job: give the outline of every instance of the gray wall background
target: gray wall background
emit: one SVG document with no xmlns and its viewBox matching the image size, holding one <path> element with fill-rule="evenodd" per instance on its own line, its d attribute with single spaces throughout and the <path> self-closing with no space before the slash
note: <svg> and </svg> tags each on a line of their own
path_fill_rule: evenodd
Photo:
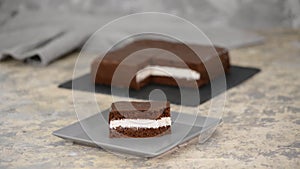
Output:
<svg viewBox="0 0 300 169">
<path fill-rule="evenodd" d="M 195 20 L 209 24 L 216 25 L 222 25 L 227 24 L 235 27 L 247 29 L 265 29 L 277 27 L 300 28 L 300 0 L 148 0 L 144 1 L 136 0 L 59 0 L 0 0 L 0 8 L 1 14 L 6 13 L 4 14 L 29 10 L 57 10 L 69 13 L 87 13 L 95 15 L 109 15 L 120 16 L 131 13 L 151 11 L 164 12 L 174 14 L 192 21 Z"/>
</svg>

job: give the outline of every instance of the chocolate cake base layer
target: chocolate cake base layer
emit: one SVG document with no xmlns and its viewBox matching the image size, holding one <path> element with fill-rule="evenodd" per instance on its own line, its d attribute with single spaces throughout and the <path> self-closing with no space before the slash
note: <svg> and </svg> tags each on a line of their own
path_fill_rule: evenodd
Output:
<svg viewBox="0 0 300 169">
<path fill-rule="evenodd" d="M 164 126 L 166 127 L 152 128 L 126 128 L 118 127 L 114 129 L 110 129 L 110 138 L 125 138 L 132 137 L 137 138 L 152 137 L 156 137 L 168 134 L 172 133 L 171 132 L 171 126 Z"/>
</svg>

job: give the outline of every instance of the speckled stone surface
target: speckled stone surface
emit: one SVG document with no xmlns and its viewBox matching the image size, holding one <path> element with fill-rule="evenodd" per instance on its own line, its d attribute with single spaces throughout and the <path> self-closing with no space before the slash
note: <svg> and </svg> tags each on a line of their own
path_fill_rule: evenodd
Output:
<svg viewBox="0 0 300 169">
<path fill-rule="evenodd" d="M 53 131 L 70 124 L 78 120 L 74 111 L 71 91 L 57 88 L 58 84 L 71 78 L 77 53 L 68 56 L 46 67 L 35 67 L 11 60 L 0 62 L 0 168 L 123 168 L 299 168 L 300 162 L 300 31 L 284 30 L 274 30 L 260 33 L 266 37 L 266 44 L 258 46 L 245 48 L 231 51 L 232 63 L 237 65 L 257 67 L 261 69 L 261 72 L 246 82 L 228 91 L 223 117 L 224 123 L 220 126 L 209 140 L 203 144 L 191 144 L 162 157 L 153 159 L 145 159 L 121 157 L 97 148 L 82 146 L 65 141 L 52 135 Z M 100 105 L 108 108 L 112 101 L 109 96 L 98 94 L 97 98 Z M 199 107 L 204 110 L 208 107 L 210 103 L 205 103 Z M 81 72 L 87 72 L 90 68 L 80 67 Z"/>
</svg>

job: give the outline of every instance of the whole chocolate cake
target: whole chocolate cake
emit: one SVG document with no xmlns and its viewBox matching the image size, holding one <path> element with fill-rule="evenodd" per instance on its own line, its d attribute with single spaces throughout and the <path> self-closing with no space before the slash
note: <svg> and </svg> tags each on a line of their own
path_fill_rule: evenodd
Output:
<svg viewBox="0 0 300 169">
<path fill-rule="evenodd" d="M 170 106 L 169 102 L 158 101 L 144 102 L 127 102 L 124 101 L 112 103 L 111 108 L 109 115 L 109 123 L 110 137 L 114 138 L 127 137 L 150 137 L 159 136 L 171 133 L 171 123 L 170 110 Z"/>
<path fill-rule="evenodd" d="M 230 67 L 228 50 L 224 48 L 198 45 L 190 45 L 188 46 L 182 43 L 170 42 L 159 40 L 138 40 L 126 45 L 121 48 L 108 52 L 105 56 L 101 56 L 93 61 L 91 71 L 93 83 L 102 84 L 120 87 L 129 87 L 138 90 L 149 83 L 154 83 L 166 85 L 188 87 L 199 87 L 210 82 L 206 66 L 212 66 L 213 70 L 219 64 L 215 64 L 217 59 L 220 59 L 221 63 L 223 69 L 216 69 L 210 74 L 210 78 L 214 78 L 224 72 L 229 72 Z M 196 53 L 192 51 L 196 49 Z"/>
</svg>

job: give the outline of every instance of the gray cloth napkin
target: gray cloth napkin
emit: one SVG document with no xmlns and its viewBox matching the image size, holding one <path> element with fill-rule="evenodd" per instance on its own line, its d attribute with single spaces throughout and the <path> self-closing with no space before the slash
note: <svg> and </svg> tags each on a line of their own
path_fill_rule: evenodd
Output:
<svg viewBox="0 0 300 169">
<path fill-rule="evenodd" d="M 6 22 L 0 26 L 0 60 L 11 57 L 17 60 L 25 61 L 29 63 L 39 63 L 43 65 L 46 65 L 66 54 L 82 46 L 87 39 L 101 24 L 103 20 L 97 21 L 94 17 L 90 16 L 74 15 L 62 13 L 48 12 L 24 12 L 8 20 L 2 19 Z"/>
<path fill-rule="evenodd" d="M 50 11 L 25 11 L 20 13 L 12 15 L 1 15 L 0 22 L 0 61 L 6 58 L 11 58 L 29 63 L 34 63 L 46 65 L 54 61 L 72 51 L 81 47 L 88 38 L 98 29 L 107 23 L 113 20 L 116 16 L 96 15 L 65 13 Z M 183 25 L 173 20 L 157 21 L 154 17 L 153 21 L 149 20 L 144 21 L 143 18 L 139 21 L 133 19 L 121 24 L 116 30 L 110 29 L 99 37 L 95 37 L 89 49 L 93 52 L 101 53 L 106 51 L 108 47 L 115 45 L 116 40 L 122 40 L 124 37 L 132 32 L 147 30 L 156 30 L 166 32 L 176 31 L 182 33 L 183 40 L 189 43 L 207 44 L 207 40 L 204 38 L 193 39 L 196 37 L 192 32 L 186 31 Z M 235 48 L 263 43 L 264 38 L 258 35 L 226 26 L 214 26 L 200 23 L 195 24 L 206 34 L 213 44 L 229 48 Z"/>
</svg>

